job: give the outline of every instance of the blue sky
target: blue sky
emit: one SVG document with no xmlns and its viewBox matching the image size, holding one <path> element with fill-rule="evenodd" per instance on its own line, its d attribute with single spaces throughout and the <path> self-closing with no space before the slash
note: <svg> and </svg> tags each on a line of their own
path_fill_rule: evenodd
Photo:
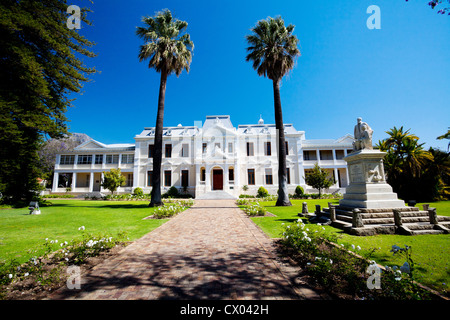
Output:
<svg viewBox="0 0 450 320">
<path fill-rule="evenodd" d="M 259 76 L 245 60 L 247 46 L 245 37 L 258 20 L 281 15 L 287 24 L 294 24 L 302 54 L 292 72 L 284 78 L 281 91 L 284 122 L 293 124 L 297 130 L 305 130 L 307 139 L 337 138 L 352 132 L 357 117 L 361 116 L 374 130 L 374 141 L 385 138 L 385 132 L 394 126 L 407 128 L 429 146 L 447 149 L 448 140 L 437 141 L 436 137 L 446 132 L 450 124 L 450 92 L 449 88 L 450 62 L 450 16 L 439 15 L 427 5 L 428 0 L 395 0 L 275 1 L 271 0 L 249 1 L 224 1 L 94 0 L 93 5 L 85 0 L 73 0 L 70 4 L 90 7 L 94 12 L 87 14 L 94 26 L 82 25 L 80 32 L 97 45 L 92 49 L 99 56 L 84 60 L 88 66 L 94 66 L 101 72 L 91 76 L 92 81 L 84 85 L 81 94 L 73 95 L 75 107 L 67 112 L 69 131 L 83 133 L 103 143 L 134 143 L 133 137 L 146 127 L 155 125 L 160 75 L 137 58 L 139 47 L 143 42 L 135 34 L 135 28 L 141 24 L 141 18 L 166 8 L 170 9 L 174 16 L 189 23 L 187 30 L 195 46 L 190 73 L 185 72 L 178 78 L 174 75 L 170 76 L 167 85 L 164 126 L 193 125 L 195 121 L 204 121 L 206 115 L 229 114 L 234 125 L 256 123 L 261 113 L 266 123 L 274 123 L 272 82 Z M 370 15 L 366 11 L 370 5 L 378 5 L 381 11 L 381 29 L 369 30 L 365 24 Z"/>
</svg>

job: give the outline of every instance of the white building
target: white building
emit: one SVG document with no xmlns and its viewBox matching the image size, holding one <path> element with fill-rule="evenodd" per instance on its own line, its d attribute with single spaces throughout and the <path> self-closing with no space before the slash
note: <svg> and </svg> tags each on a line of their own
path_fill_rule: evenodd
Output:
<svg viewBox="0 0 450 320">
<path fill-rule="evenodd" d="M 163 155 L 161 173 L 162 193 L 173 186 L 198 198 L 207 193 L 220 190 L 236 197 L 240 194 L 256 194 L 258 188 L 263 185 L 272 195 L 278 191 L 277 133 L 274 124 L 265 124 L 261 118 L 257 124 L 241 125 L 234 127 L 228 115 L 207 116 L 203 125 L 199 122 L 192 126 L 165 127 L 163 131 Z M 69 186 L 72 193 L 104 192 L 101 184 L 103 172 L 119 167 L 126 178 L 125 186 L 119 188 L 118 192 L 131 193 L 135 187 L 140 187 L 147 193 L 151 191 L 154 133 L 154 128 L 145 128 L 140 134 L 136 135 L 134 144 L 112 144 L 108 145 L 92 140 L 84 143 L 71 152 L 57 155 L 52 192 L 65 192 Z M 287 147 L 287 176 L 289 193 L 293 193 L 297 185 L 302 186 L 306 192 L 317 192 L 305 184 L 304 177 L 317 161 L 319 166 L 328 170 L 337 183 L 330 188 L 329 192 L 338 191 L 342 193 L 349 180 L 346 163 L 343 159 L 352 149 L 353 136 L 348 135 L 336 140 L 305 140 L 305 131 L 298 131 L 290 124 L 285 124 L 285 136 Z M 247 191 L 242 190 L 244 186 L 248 186 Z"/>
</svg>

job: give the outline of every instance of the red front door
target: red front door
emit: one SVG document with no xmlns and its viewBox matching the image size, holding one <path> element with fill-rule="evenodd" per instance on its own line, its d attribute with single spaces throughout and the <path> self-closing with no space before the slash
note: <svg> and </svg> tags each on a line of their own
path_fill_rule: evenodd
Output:
<svg viewBox="0 0 450 320">
<path fill-rule="evenodd" d="M 213 172 L 213 190 L 223 190 L 223 171 L 220 169 L 214 169 Z"/>
</svg>

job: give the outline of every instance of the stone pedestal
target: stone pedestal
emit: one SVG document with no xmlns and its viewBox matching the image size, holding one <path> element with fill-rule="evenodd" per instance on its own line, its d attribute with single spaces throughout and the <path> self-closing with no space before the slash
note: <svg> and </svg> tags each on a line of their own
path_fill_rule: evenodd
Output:
<svg viewBox="0 0 450 320">
<path fill-rule="evenodd" d="M 363 149 L 352 153 L 343 159 L 347 162 L 347 165 L 350 179 L 350 183 L 343 198 L 339 203 L 339 207 L 354 208 L 365 208 L 369 209 L 392 208 L 401 208 L 405 207 L 404 201 L 398 199 L 397 194 L 393 192 L 392 187 L 386 182 L 383 164 L 383 159 L 386 153 L 378 150 L 367 149 Z"/>
</svg>

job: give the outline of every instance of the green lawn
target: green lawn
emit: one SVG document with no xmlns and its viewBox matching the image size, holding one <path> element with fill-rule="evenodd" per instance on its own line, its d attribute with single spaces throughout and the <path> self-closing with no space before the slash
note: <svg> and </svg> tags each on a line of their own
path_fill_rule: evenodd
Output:
<svg viewBox="0 0 450 320">
<path fill-rule="evenodd" d="M 377 249 L 372 258 L 382 265 L 401 265 L 405 262 L 394 256 L 389 252 L 393 244 L 403 247 L 407 245 L 412 247 L 413 259 L 417 268 L 417 280 L 422 283 L 442 292 L 448 292 L 450 279 L 450 235 L 428 235 L 412 236 L 390 235 L 381 235 L 362 237 L 354 236 L 341 232 L 343 231 L 326 225 L 326 231 L 338 235 L 339 239 L 338 243 L 358 245 L 362 248 L 361 253 L 368 252 L 373 248 Z M 282 223 L 288 224 L 298 220 L 297 212 L 301 212 L 302 206 L 302 202 L 306 201 L 310 212 L 315 211 L 315 205 L 319 204 L 323 207 L 328 207 L 328 202 L 338 203 L 338 200 L 320 199 L 322 200 L 291 200 L 293 207 L 275 207 L 275 201 L 265 202 L 259 202 L 270 212 L 276 215 L 275 217 L 256 217 L 250 218 L 267 234 L 273 238 L 280 237 L 283 230 Z M 438 215 L 443 215 L 450 216 L 450 201 L 432 202 L 429 206 L 437 208 Z"/>
<path fill-rule="evenodd" d="M 0 260 L 10 261 L 13 257 L 22 263 L 35 255 L 27 252 L 39 247 L 44 243 L 46 238 L 53 240 L 57 239 L 59 243 L 83 236 L 78 227 L 85 226 L 85 232 L 95 235 L 103 235 L 116 236 L 120 231 L 125 231 L 130 240 L 134 240 L 163 224 L 167 220 L 147 219 L 142 219 L 151 215 L 154 209 L 148 207 L 148 201 L 95 201 L 73 200 L 51 200 L 53 206 L 41 207 L 41 215 L 30 215 L 28 208 L 14 209 L 0 209 Z"/>
</svg>

